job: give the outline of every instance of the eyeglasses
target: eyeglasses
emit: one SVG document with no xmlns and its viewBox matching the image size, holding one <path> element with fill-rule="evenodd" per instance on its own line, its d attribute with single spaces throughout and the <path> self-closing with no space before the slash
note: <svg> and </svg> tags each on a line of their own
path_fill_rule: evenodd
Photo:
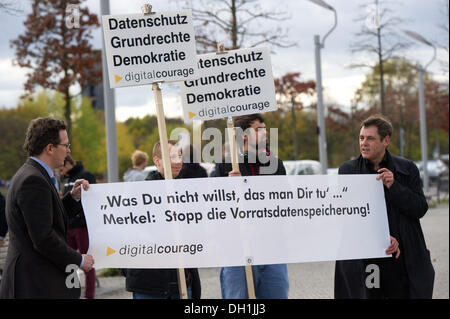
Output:
<svg viewBox="0 0 450 319">
<path fill-rule="evenodd" d="M 70 149 L 71 145 L 70 143 L 66 144 L 53 144 L 56 145 L 60 145 L 64 146 L 68 149 Z"/>
</svg>

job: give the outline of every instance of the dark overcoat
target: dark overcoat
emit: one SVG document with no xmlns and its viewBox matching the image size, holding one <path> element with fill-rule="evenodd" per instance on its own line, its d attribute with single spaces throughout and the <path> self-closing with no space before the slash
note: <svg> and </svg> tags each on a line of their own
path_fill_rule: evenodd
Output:
<svg viewBox="0 0 450 319">
<path fill-rule="evenodd" d="M 409 285 L 409 294 L 411 298 L 432 298 L 435 272 L 431 262 L 430 253 L 426 245 L 420 222 L 420 218 L 424 216 L 428 209 L 427 202 L 423 192 L 419 172 L 416 165 L 412 162 L 401 157 L 393 156 L 386 149 L 386 158 L 387 168 L 394 173 L 394 182 L 388 190 L 385 186 L 385 199 L 388 212 L 394 216 L 397 223 L 396 228 L 398 239 L 406 268 Z M 367 274 L 365 270 L 365 260 L 346 260 L 336 262 L 335 273 L 335 298 L 367 298 L 369 294 L 365 284 Z M 344 163 L 339 167 L 339 174 L 369 174 L 364 158 L 360 157 Z"/>
</svg>

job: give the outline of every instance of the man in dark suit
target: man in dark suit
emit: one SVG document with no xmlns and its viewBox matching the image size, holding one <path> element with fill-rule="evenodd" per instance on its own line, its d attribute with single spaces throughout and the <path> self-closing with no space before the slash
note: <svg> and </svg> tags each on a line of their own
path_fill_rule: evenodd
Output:
<svg viewBox="0 0 450 319">
<path fill-rule="evenodd" d="M 9 228 L 9 248 L 5 267 L 0 289 L 0 298 L 79 298 L 80 294 L 79 285 L 71 285 L 70 275 L 74 268 L 69 266 L 75 265 L 80 267 L 85 271 L 89 271 L 92 267 L 94 262 L 91 255 L 82 255 L 68 246 L 66 242 L 67 223 L 70 214 L 78 211 L 81 197 L 81 186 L 87 191 L 89 184 L 86 180 L 77 180 L 74 185 L 73 190 L 61 199 L 55 187 L 53 171 L 61 168 L 64 164 L 64 159 L 70 152 L 70 146 L 64 121 L 48 118 L 38 118 L 31 121 L 26 134 L 24 148 L 30 157 L 14 176 L 7 196 L 6 209 L 6 216 Z"/>
</svg>

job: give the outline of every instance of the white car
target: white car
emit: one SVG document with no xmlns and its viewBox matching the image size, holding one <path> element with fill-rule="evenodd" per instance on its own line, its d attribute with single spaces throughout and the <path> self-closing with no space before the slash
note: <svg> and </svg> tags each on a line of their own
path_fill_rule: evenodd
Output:
<svg viewBox="0 0 450 319">
<path fill-rule="evenodd" d="M 288 175 L 320 175 L 321 173 L 321 166 L 320 162 L 313 160 L 295 160 L 293 161 L 283 161 L 284 166 L 285 166 L 287 176 Z"/>
<path fill-rule="evenodd" d="M 339 168 L 328 168 L 327 171 L 327 175 L 338 175 Z"/>
</svg>

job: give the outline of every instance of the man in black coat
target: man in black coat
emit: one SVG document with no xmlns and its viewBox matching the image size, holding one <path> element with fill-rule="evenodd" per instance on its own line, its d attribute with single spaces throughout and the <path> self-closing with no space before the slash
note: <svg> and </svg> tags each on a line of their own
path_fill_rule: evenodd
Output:
<svg viewBox="0 0 450 319">
<path fill-rule="evenodd" d="M 178 283 L 178 275 L 176 269 L 127 269 L 121 271 L 126 277 L 126 289 L 133 293 L 133 299 L 180 299 Z M 187 167 L 183 167 L 185 177 L 181 177 L 182 163 L 181 149 L 177 146 L 177 142 L 169 139 L 168 144 L 171 165 L 172 175 L 173 179 L 182 178 L 190 178 L 203 177 L 187 172 Z M 188 291 L 188 297 L 194 299 L 200 299 L 201 295 L 201 284 L 198 269 L 194 268 L 185 268 L 186 284 Z M 145 180 L 165 180 L 160 141 L 154 144 L 153 153 L 153 159 L 158 171 L 151 171 Z"/>
<path fill-rule="evenodd" d="M 61 199 L 55 187 L 53 171 L 60 169 L 63 165 L 65 157 L 70 153 L 70 146 L 64 121 L 48 118 L 38 118 L 31 121 L 27 131 L 24 147 L 30 157 L 14 176 L 8 191 L 6 207 L 6 216 L 9 228 L 9 247 L 4 271 L 0 287 L 0 298 L 80 298 L 80 289 L 68 277 L 72 275 L 74 268 L 68 266 L 79 266 L 86 271 L 91 269 L 94 261 L 91 255 L 82 255 L 68 246 L 66 242 L 66 232 L 69 213 L 73 214 L 80 205 L 81 187 L 87 190 L 89 183 L 84 180 L 77 180 L 71 192 Z M 71 272 L 66 272 L 69 267 Z"/>
<path fill-rule="evenodd" d="M 393 130 L 390 121 L 379 115 L 374 115 L 365 120 L 362 124 L 359 137 L 361 155 L 357 159 L 346 162 L 339 167 L 339 174 L 380 174 L 375 178 L 383 181 L 390 234 L 398 240 L 401 253 L 399 258 L 389 258 L 337 261 L 335 271 L 335 298 L 432 298 L 434 279 L 434 271 L 419 220 L 429 209 L 423 192 L 418 169 L 414 163 L 406 159 L 391 155 L 387 150 Z M 379 274 L 379 278 L 368 284 L 366 279 L 370 276 Z"/>
<path fill-rule="evenodd" d="M 76 213 L 69 219 L 67 233 L 67 242 L 70 247 L 78 251 L 82 254 L 86 254 L 89 248 L 89 238 L 87 226 L 83 208 L 80 206 Z M 81 161 L 75 162 L 69 153 L 64 161 L 64 165 L 60 172 L 62 176 L 66 177 L 63 192 L 63 196 L 71 191 L 77 179 L 82 179 L 87 180 L 91 184 L 95 184 L 96 180 L 94 175 L 85 169 Z M 85 284 L 84 297 L 87 299 L 95 299 L 96 277 L 95 268 L 92 268 L 89 272 L 85 273 Z"/>
</svg>

